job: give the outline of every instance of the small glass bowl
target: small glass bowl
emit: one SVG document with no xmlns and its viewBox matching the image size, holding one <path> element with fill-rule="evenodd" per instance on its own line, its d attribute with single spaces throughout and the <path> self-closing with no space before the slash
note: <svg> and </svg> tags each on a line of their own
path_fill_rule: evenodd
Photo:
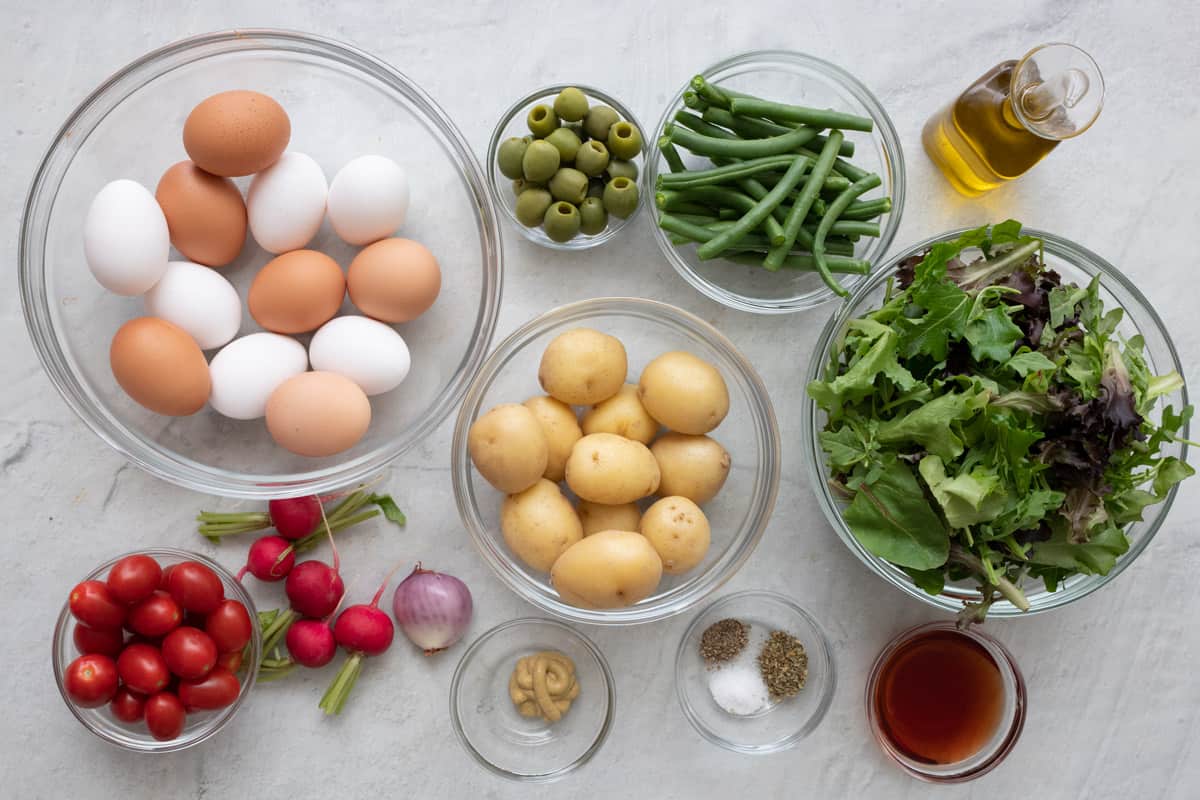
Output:
<svg viewBox="0 0 1200 800">
<path fill-rule="evenodd" d="M 459 513 L 479 553 L 503 582 L 521 597 L 555 616 L 576 622 L 623 625 L 656 621 L 688 609 L 733 576 L 754 550 L 773 511 L 780 477 L 781 462 L 778 426 L 769 396 L 757 372 L 732 343 L 708 323 L 674 306 L 638 298 L 599 298 L 562 306 L 528 322 L 504 340 L 489 356 L 467 392 L 453 433 L 451 470 Z M 536 380 L 541 356 L 549 342 L 564 331 L 581 326 L 593 328 L 621 339 L 628 353 L 629 375 L 634 381 L 648 361 L 670 350 L 686 350 L 714 365 L 724 375 L 730 395 L 730 412 L 711 436 L 728 450 L 733 464 L 721 493 L 704 507 L 712 529 L 710 550 L 703 562 L 685 575 L 665 575 L 654 594 L 631 607 L 599 610 L 579 608 L 562 601 L 545 573 L 528 568 L 515 557 L 505 543 L 499 527 L 500 509 L 504 495 L 487 483 L 470 462 L 467 444 L 469 428 L 478 416 L 499 403 L 519 402 L 543 392 Z"/>
<path fill-rule="evenodd" d="M 64 603 L 56 624 L 53 637 L 52 662 L 56 682 L 66 705 L 83 726 L 104 740 L 126 750 L 144 753 L 168 753 L 190 748 L 214 736 L 232 720 L 242 706 L 255 684 L 256 670 L 244 666 L 238 675 L 241 686 L 239 695 L 232 704 L 220 710 L 188 712 L 184 730 L 177 738 L 167 741 L 155 740 L 143 722 L 125 723 L 113 717 L 107 704 L 97 708 L 83 708 L 76 705 L 69 696 L 64 685 L 64 671 L 79 655 L 73 643 L 73 632 L 77 624 L 70 611 L 69 603 Z M 221 580 L 226 598 L 236 600 L 244 605 L 252 621 L 257 619 L 256 607 L 251 597 L 229 571 L 206 556 L 182 549 L 162 547 L 122 554 L 103 563 L 80 580 L 104 580 L 114 564 L 129 555 L 142 554 L 153 557 L 163 567 L 189 560 L 199 562 L 213 571 Z M 261 657 L 261 638 L 259 626 L 254 623 L 246 665 L 257 665 Z"/>
<path fill-rule="evenodd" d="M 893 210 L 880 218 L 881 237 L 863 237 L 855 246 L 855 256 L 878 265 L 898 230 L 905 201 L 905 166 L 899 138 L 889 116 L 875 96 L 858 79 L 836 65 L 807 54 L 781 50 L 747 52 L 717 63 L 699 73 L 713 84 L 778 101 L 840 110 L 872 118 L 875 129 L 869 133 L 847 131 L 845 136 L 857 146 L 851 162 L 882 177 L 882 185 L 862 199 L 891 196 Z M 721 259 L 700 261 L 692 245 L 675 246 L 668 233 L 655 225 L 655 238 L 662 252 L 685 280 L 708 297 L 733 309 L 764 314 L 785 314 L 812 308 L 835 296 L 816 273 L 787 270 L 771 273 L 759 267 L 737 264 Z M 691 86 L 685 85 L 669 102 L 651 141 L 657 141 L 678 111 L 684 108 L 683 95 Z M 647 185 L 654 188 L 659 174 L 670 170 L 657 147 L 647 167 Z M 836 278 L 849 291 L 866 280 L 866 276 L 841 275 Z M 680 149 L 685 163 L 708 163 Z"/>
<path fill-rule="evenodd" d="M 560 84 L 539 89 L 518 100 L 504 113 L 492 134 L 487 153 L 486 173 L 496 207 L 503 209 L 504 215 L 525 238 L 539 245 L 553 250 L 574 251 L 586 250 L 606 243 L 633 221 L 646 205 L 653 184 L 648 180 L 653 142 L 646 130 L 627 107 L 614 98 L 598 89 L 580 84 Z M 550 238 L 540 226 L 528 227 L 519 221 L 515 213 L 516 198 L 511 189 L 512 180 L 503 175 L 498 168 L 497 155 L 500 144 L 510 137 L 520 138 L 531 134 L 524 120 L 531 106 L 541 103 L 552 105 L 555 97 L 564 89 L 570 87 L 579 88 L 588 99 L 590 105 L 606 105 L 614 109 L 622 119 L 635 125 L 643 136 L 643 148 L 638 166 L 638 180 L 639 202 L 634 212 L 624 219 L 610 215 L 608 225 L 604 231 L 592 236 L 580 234 L 565 242 L 557 242 Z"/>
<path fill-rule="evenodd" d="M 901 633 L 886 646 L 877 658 L 868 677 L 865 696 L 868 721 L 875 739 L 883 751 L 907 772 L 917 778 L 933 783 L 957 783 L 973 780 L 994 769 L 1013 749 L 1023 729 L 1025 720 L 1027 701 L 1024 678 L 1013 656 L 999 641 L 974 627 L 960 631 L 953 622 L 937 622 L 917 626 Z M 934 764 L 914 758 L 898 748 L 884 730 L 876 707 L 875 694 L 883 668 L 896 651 L 914 638 L 934 631 L 946 631 L 967 637 L 982 647 L 993 659 L 1000 673 L 1004 703 L 996 730 L 986 744 L 972 756 L 952 764 Z"/>
<path fill-rule="evenodd" d="M 1172 371 L 1186 375 L 1172 340 L 1160 317 L 1132 281 L 1099 255 L 1071 241 L 1047 232 L 1027 228 L 1022 232 L 1043 239 L 1045 264 L 1059 273 L 1064 281 L 1086 286 L 1097 274 L 1101 277 L 1100 296 L 1106 309 L 1123 308 L 1125 313 L 1117 332 L 1127 338 L 1137 334 L 1144 336 L 1147 366 L 1154 375 Z M 825 427 L 826 415 L 806 393 L 803 401 L 801 442 L 804 448 L 811 486 L 828 521 L 848 548 L 876 575 L 918 600 L 948 611 L 960 611 L 964 603 L 978 603 L 982 597 L 973 581 L 948 582 L 943 592 L 936 596 L 926 593 L 900 568 L 869 552 L 855 537 L 841 516 L 846 502 L 835 495 L 828 482 L 827 457 L 820 444 L 819 433 Z M 999 599 L 989 607 L 988 617 L 1012 617 L 1052 610 L 1084 597 L 1116 578 L 1140 556 L 1163 523 L 1178 493 L 1176 484 L 1163 502 L 1145 508 L 1143 521 L 1131 523 L 1124 528 L 1131 545 L 1106 575 L 1071 575 L 1060 582 L 1056 592 L 1047 591 L 1040 579 L 1026 579 L 1021 586 L 1031 607 L 1025 613 L 1005 599 Z M 921 253 L 937 242 L 956 239 L 966 228 L 935 235 L 894 255 L 833 314 L 817 340 L 805 383 L 822 378 L 849 321 L 877 308 L 898 265 L 910 257 Z M 1188 427 L 1185 423 L 1177 441 L 1167 444 L 1162 452 L 1187 461 Z M 1189 404 L 1185 387 L 1161 399 L 1154 414 L 1169 404 L 1178 409 Z"/>
<path fill-rule="evenodd" d="M 506 622 L 483 634 L 465 651 L 455 671 L 450 688 L 450 712 L 453 729 L 461 744 L 480 765 L 503 778 L 532 783 L 545 783 L 557 780 L 583 765 L 601 748 L 613 724 L 616 688 L 607 661 L 594 643 L 581 633 L 558 621 L 534 618 L 523 618 Z M 580 693 L 564 716 L 556 724 L 520 715 L 509 697 L 508 682 L 518 658 L 545 650 L 560 651 L 574 661 Z"/>
<path fill-rule="evenodd" d="M 767 754 L 791 748 L 817 728 L 831 705 L 836 683 L 836 675 L 832 652 L 825 634 L 812 616 L 786 596 L 770 591 L 744 591 L 718 599 L 700 612 L 685 631 L 677 650 L 675 668 L 676 692 L 684 715 L 699 734 L 709 741 L 732 751 L 749 754 Z M 711 624 L 726 618 L 734 618 L 769 631 L 781 630 L 795 636 L 803 645 L 808 657 L 808 678 L 799 695 L 775 702 L 764 712 L 744 717 L 730 714 L 717 705 L 708 688 L 708 678 L 717 667 L 709 667 L 700 654 L 700 641 L 703 633 Z"/>
</svg>

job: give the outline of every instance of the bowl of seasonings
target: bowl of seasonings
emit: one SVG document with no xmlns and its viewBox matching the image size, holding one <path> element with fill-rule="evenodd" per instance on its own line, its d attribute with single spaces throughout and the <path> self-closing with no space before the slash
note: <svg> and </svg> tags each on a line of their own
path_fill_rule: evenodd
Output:
<svg viewBox="0 0 1200 800">
<path fill-rule="evenodd" d="M 546 619 L 526 618 L 506 622 L 481 635 L 464 653 L 451 680 L 450 709 L 453 729 L 462 746 L 481 766 L 502 777 L 523 782 L 544 783 L 560 779 L 588 761 L 602 746 L 612 726 L 616 685 L 606 660 L 594 643 L 584 635 L 562 623 Z"/>
<path fill-rule="evenodd" d="M 732 751 L 750 754 L 765 754 L 791 748 L 818 726 L 832 702 L 836 681 L 830 645 L 817 622 L 791 599 L 774 592 L 750 591 L 730 595 L 713 602 L 697 615 L 683 636 L 676 655 L 676 688 L 681 707 L 689 722 L 705 739 Z"/>
</svg>

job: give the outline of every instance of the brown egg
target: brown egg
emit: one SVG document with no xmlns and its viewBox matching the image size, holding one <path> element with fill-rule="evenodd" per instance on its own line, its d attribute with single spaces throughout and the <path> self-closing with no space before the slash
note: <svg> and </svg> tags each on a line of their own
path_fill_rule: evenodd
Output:
<svg viewBox="0 0 1200 800">
<path fill-rule="evenodd" d="M 153 317 L 140 317 L 128 321 L 119 328 L 112 341 L 110 349 L 111 369 L 118 383 L 131 398 L 149 410 L 168 416 L 185 416 L 197 413 L 205 404 L 212 388 L 208 365 L 202 352 L 192 337 L 181 328 L 169 322 Z"/>
<path fill-rule="evenodd" d="M 190 261 L 209 266 L 224 266 L 236 258 L 244 244 L 247 228 L 247 211 L 240 191 L 230 179 L 216 176 L 200 169 L 192 161 L 184 160 L 170 167 L 159 180 L 155 196 L 167 221 L 171 243 Z"/>
<path fill-rule="evenodd" d="M 298 374 L 281 384 L 269 397 L 266 408 L 266 424 L 277 444 L 296 454 L 313 457 L 333 455 L 354 446 L 366 432 L 371 418 L 371 408 L 368 398 L 359 386 L 349 379 L 336 373 L 315 371 Z"/>
<path fill-rule="evenodd" d="M 247 303 L 251 315 L 264 328 L 275 333 L 294 334 L 315 330 L 336 314 L 343 300 L 346 284 L 342 270 L 334 260 L 325 254 L 311 250 L 297 250 L 278 256 L 266 264 L 255 277 L 248 292 Z"/>
<path fill-rule="evenodd" d="M 273 98 L 257 92 L 245 90 L 233 90 L 210 96 L 195 107 L 186 119 L 183 132 L 184 147 L 192 161 L 202 169 L 215 175 L 233 177 L 256 173 L 273 164 L 285 150 L 290 138 L 290 121 L 286 112 Z"/>
<path fill-rule="evenodd" d="M 347 280 L 351 301 L 365 314 L 383 322 L 394 323 L 406 322 L 417 318 L 433 304 L 440 292 L 441 274 L 437 260 L 427 248 L 415 241 L 402 238 L 391 238 L 378 241 L 364 248 L 353 260 L 348 270 Z"/>
</svg>

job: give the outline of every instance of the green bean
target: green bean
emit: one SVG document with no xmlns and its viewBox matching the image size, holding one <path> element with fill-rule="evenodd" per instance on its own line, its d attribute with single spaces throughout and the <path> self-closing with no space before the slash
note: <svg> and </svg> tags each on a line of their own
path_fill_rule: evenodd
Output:
<svg viewBox="0 0 1200 800">
<path fill-rule="evenodd" d="M 775 155 L 756 159 L 752 159 L 710 169 L 688 171 L 683 173 L 660 176 L 662 186 L 670 188 L 719 184 L 730 182 L 737 178 L 744 177 L 775 168 L 789 166 L 796 156 L 790 155 Z"/>
<path fill-rule="evenodd" d="M 719 186 L 701 186 L 683 190 L 663 190 L 659 195 L 676 195 L 682 198 L 682 202 L 697 202 L 717 209 L 731 208 L 739 212 L 738 217 L 751 211 L 756 205 L 755 199 L 727 187 Z M 782 240 L 783 230 L 779 222 L 769 215 L 761 224 L 766 235 L 772 240 Z M 662 203 L 658 203 L 659 207 L 669 211 Z"/>
<path fill-rule="evenodd" d="M 722 208 L 718 210 L 718 218 L 723 221 L 733 221 L 739 218 L 740 214 L 734 209 L 730 208 Z M 771 230 L 778 227 L 778 235 L 782 235 L 782 229 L 777 221 L 772 218 L 764 223 L 764 229 Z"/>
<path fill-rule="evenodd" d="M 688 90 L 684 92 L 682 99 L 685 107 L 702 112 L 709 107 L 709 103 L 695 92 L 696 91 Z"/>
<path fill-rule="evenodd" d="M 830 233 L 837 235 L 878 237 L 880 233 L 879 223 L 849 220 L 839 218 L 832 226 Z M 818 226 L 806 224 L 804 228 L 815 234 Z"/>
<path fill-rule="evenodd" d="M 697 154 L 711 156 L 723 156 L 746 159 L 793 152 L 801 145 L 811 139 L 808 129 L 796 129 L 788 133 L 765 139 L 746 140 L 711 137 L 677 125 L 668 125 L 666 132 L 669 140 Z M 811 160 L 806 158 L 806 164 Z"/>
<path fill-rule="evenodd" d="M 823 128 L 869 132 L 873 129 L 872 119 L 847 113 L 787 104 L 747 97 L 730 97 L 730 111 L 736 115 L 762 117 L 778 122 L 790 122 L 807 124 Z"/>
<path fill-rule="evenodd" d="M 681 108 L 673 117 L 676 122 L 698 133 L 715 138 L 734 140 L 738 139 L 737 135 L 705 121 L 700 117 Z M 661 138 L 669 141 L 669 137 L 664 136 Z"/>
<path fill-rule="evenodd" d="M 669 141 L 665 142 L 660 138 L 658 145 L 663 157 L 672 173 L 682 173 L 687 170 L 676 148 Z"/>
<path fill-rule="evenodd" d="M 766 254 L 774 246 L 767 237 L 752 233 L 743 238 L 737 245 L 731 248 L 728 252 L 733 252 L 741 250 Z M 673 213 L 672 216 L 685 219 L 690 222 L 701 225 L 714 233 L 722 231 L 734 224 L 736 220 L 721 220 L 704 222 L 712 219 L 703 215 L 694 215 Z M 844 239 L 834 238 L 827 241 L 829 255 L 854 256 L 854 246 Z M 790 253 L 812 253 L 809 248 L 800 245 L 793 247 Z"/>
<path fill-rule="evenodd" d="M 795 130 L 797 126 L 787 126 L 756 118 L 736 116 L 726 109 L 710 107 L 703 111 L 702 119 L 712 124 L 730 129 L 746 138 L 766 138 Z M 828 137 L 820 134 L 820 128 L 807 127 L 813 134 L 809 143 L 816 147 L 823 147 Z M 852 157 L 855 150 L 855 143 L 849 140 L 843 140 L 839 152 L 841 156 Z M 813 152 L 812 157 L 817 157 Z"/>
<path fill-rule="evenodd" d="M 862 202 L 852 203 L 841 215 L 841 219 L 862 220 L 870 220 L 890 211 L 892 206 L 890 197 L 885 197 Z"/>
<path fill-rule="evenodd" d="M 826 260 L 826 268 L 832 272 L 845 274 L 866 275 L 870 273 L 870 261 L 854 258 L 829 256 Z M 815 259 L 811 254 L 801 253 L 794 253 L 787 256 L 781 264 L 783 268 L 793 269 L 801 271 L 817 271 L 817 264 Z M 728 256 L 728 260 L 738 263 L 756 266 L 762 266 L 762 261 L 757 255 L 734 253 Z"/>
<path fill-rule="evenodd" d="M 829 272 L 825 241 L 826 237 L 839 216 L 853 200 L 868 190 L 878 187 L 881 183 L 880 176 L 872 174 L 857 181 L 841 193 L 830 205 L 826 214 L 822 219 L 814 236 L 813 256 L 818 270 L 824 278 Z M 834 293 L 844 296 L 849 294 L 839 283 Z"/>
<path fill-rule="evenodd" d="M 808 158 L 797 158 L 790 165 L 784 177 L 764 198 L 760 200 L 731 227 L 723 231 L 716 237 L 702 244 L 697 250 L 698 256 L 703 260 L 714 258 L 728 248 L 734 245 L 743 237 L 770 217 L 772 209 L 779 205 L 790 190 L 799 180 L 811 162 Z"/>
<path fill-rule="evenodd" d="M 817 197 L 818 192 L 834 161 L 843 137 L 840 131 L 834 130 L 830 135 L 829 139 L 815 163 L 810 174 L 810 181 L 802 189 L 800 195 L 789 211 L 784 224 L 784 241 L 776 246 L 768 255 L 764 262 L 764 267 L 770 271 L 778 270 L 782 265 L 783 259 L 791 248 L 801 231 L 804 220 Z M 822 276 L 828 285 L 835 282 L 823 272 Z"/>
<path fill-rule="evenodd" d="M 696 75 L 690 80 L 690 85 L 695 94 L 710 104 L 725 108 L 729 107 L 731 99 L 728 91 L 711 84 L 701 75 Z"/>
</svg>

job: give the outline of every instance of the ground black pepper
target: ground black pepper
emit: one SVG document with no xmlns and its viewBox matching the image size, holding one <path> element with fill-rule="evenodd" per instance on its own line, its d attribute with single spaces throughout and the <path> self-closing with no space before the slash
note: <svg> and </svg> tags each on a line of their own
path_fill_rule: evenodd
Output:
<svg viewBox="0 0 1200 800">
<path fill-rule="evenodd" d="M 807 678 L 807 655 L 802 644 L 792 634 L 777 630 L 772 632 L 763 646 L 758 658 L 758 662 L 762 677 L 772 698 L 776 700 L 797 695 L 804 686 Z"/>
<path fill-rule="evenodd" d="M 713 623 L 702 634 L 700 644 L 700 653 L 706 662 L 713 664 L 722 663 L 732 660 L 744 650 L 748 642 L 749 634 L 749 626 L 737 619 L 727 618 Z"/>
</svg>

